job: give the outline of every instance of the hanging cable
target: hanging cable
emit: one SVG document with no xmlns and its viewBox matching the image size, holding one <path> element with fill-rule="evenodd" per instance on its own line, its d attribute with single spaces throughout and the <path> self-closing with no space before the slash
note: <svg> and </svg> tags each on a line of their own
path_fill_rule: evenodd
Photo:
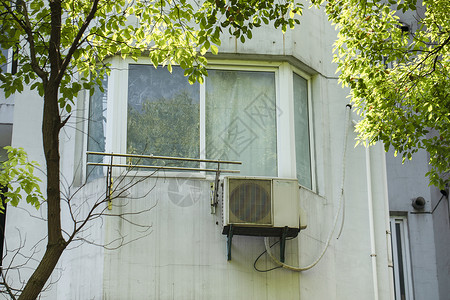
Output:
<svg viewBox="0 0 450 300">
<path fill-rule="evenodd" d="M 431 214 L 433 214 L 436 209 L 439 205 L 441 201 L 444 197 L 445 194 L 442 194 L 442 195 L 435 207 L 432 209 Z"/>
<path fill-rule="evenodd" d="M 275 263 L 282 267 L 290 270 L 299 272 L 308 270 L 315 266 L 321 259 L 324 255 L 329 245 L 336 228 L 339 217 L 339 213 L 342 207 L 344 196 L 344 191 L 345 169 L 346 160 L 347 142 L 348 132 L 350 115 L 351 105 L 347 103 L 346 107 L 345 130 L 344 134 L 342 166 L 342 173 L 340 193 L 338 197 L 338 209 L 336 212 L 333 223 L 332 228 L 326 241 L 325 246 L 317 259 L 309 265 L 302 267 L 291 266 L 280 261 L 273 255 L 270 249 L 269 238 L 265 236 L 264 240 L 266 251 L 267 253 Z"/>
<path fill-rule="evenodd" d="M 277 266 L 272 268 L 263 270 L 259 269 L 258 269 L 256 265 L 259 260 L 267 251 L 265 249 L 255 260 L 253 266 L 256 271 L 261 272 L 268 272 L 277 269 L 282 268 L 282 266 L 280 265 Z M 277 241 L 271 245 L 270 244 L 270 249 L 281 241 L 279 240 Z M 286 241 L 291 240 L 294 238 L 292 237 L 290 238 L 286 238 Z"/>
</svg>

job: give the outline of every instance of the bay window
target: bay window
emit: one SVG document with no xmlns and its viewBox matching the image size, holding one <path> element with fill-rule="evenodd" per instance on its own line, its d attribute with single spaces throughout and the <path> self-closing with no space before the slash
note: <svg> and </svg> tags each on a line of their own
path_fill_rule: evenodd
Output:
<svg viewBox="0 0 450 300">
<path fill-rule="evenodd" d="M 115 122 L 108 122 L 105 152 L 215 159 L 242 161 L 241 174 L 246 176 L 297 177 L 300 184 L 312 189 L 313 179 L 311 164 L 308 77 L 286 63 L 270 64 L 265 66 L 256 64 L 240 66 L 221 64 L 211 66 L 203 84 L 196 83 L 190 86 L 181 68 L 174 66 L 171 73 L 165 68 L 143 63 L 132 63 L 117 60 L 116 67 L 112 70 L 108 83 L 108 108 L 107 120 L 112 118 Z M 141 160 L 139 164 L 161 165 L 161 161 Z M 182 163 L 176 162 L 177 166 L 199 167 L 198 163 Z M 89 135 L 95 129 L 95 125 L 89 122 Z M 177 176 L 166 171 L 165 176 Z M 102 114 L 107 110 L 103 107 Z"/>
</svg>

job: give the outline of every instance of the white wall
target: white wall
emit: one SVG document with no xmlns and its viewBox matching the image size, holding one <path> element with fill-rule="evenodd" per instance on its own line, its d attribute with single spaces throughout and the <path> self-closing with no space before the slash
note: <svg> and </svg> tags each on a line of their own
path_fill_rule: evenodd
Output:
<svg viewBox="0 0 450 300">
<path fill-rule="evenodd" d="M 234 236 L 232 246 L 232 260 L 227 262 L 226 236 L 222 235 L 220 210 L 214 215 L 210 214 L 209 182 L 204 180 L 176 178 L 164 179 L 149 179 L 132 189 L 129 199 L 114 200 L 114 204 L 119 206 L 125 202 L 129 202 L 127 207 L 114 207 L 111 213 L 123 213 L 127 211 L 143 211 L 155 205 L 150 211 L 132 218 L 134 222 L 151 226 L 151 231 L 142 232 L 134 225 L 117 218 L 108 218 L 106 225 L 107 232 L 106 241 L 110 241 L 122 235 L 127 235 L 126 240 L 142 238 L 117 250 L 105 252 L 104 299 L 213 299 L 297 299 L 299 286 L 298 274 L 281 269 L 265 273 L 256 272 L 253 268 L 254 261 L 264 250 L 263 237 L 254 237 Z M 286 258 L 289 263 L 297 264 L 297 243 L 292 241 L 287 243 Z M 274 267 L 265 255 L 257 264 L 260 269 Z M 139 198 L 153 188 L 147 197 Z"/>
<path fill-rule="evenodd" d="M 50 287 L 46 287 L 42 297 L 50 299 L 87 299 L 97 295 L 97 300 L 102 293 L 103 248 L 86 245 L 80 247 L 78 243 L 74 243 L 63 254 L 51 278 L 47 284 L 52 283 Z M 6 220 L 5 247 L 4 252 L 10 251 L 3 262 L 4 265 L 8 265 L 13 257 L 13 250 L 23 247 L 20 251 L 23 255 L 19 255 L 15 257 L 12 265 L 19 265 L 30 257 L 34 258 L 28 262 L 28 268 L 22 268 L 20 276 L 22 281 L 27 279 L 45 252 L 47 227 L 45 220 L 47 206 L 43 203 L 39 212 L 28 205 L 25 201 L 21 201 L 18 208 L 8 206 Z M 14 104 L 14 122 L 12 140 L 12 147 L 23 147 L 28 154 L 29 160 L 37 161 L 41 167 L 35 170 L 35 175 L 42 177 L 41 190 L 45 195 L 46 188 L 45 171 L 45 161 L 43 152 L 41 127 L 42 119 L 42 98 L 35 93 L 26 88 L 23 93 L 15 95 Z M 62 132 L 60 137 L 61 143 L 62 187 L 63 197 L 74 194 L 78 189 L 73 184 L 74 157 L 76 124 L 80 121 L 72 118 Z M 74 208 L 80 207 L 82 212 L 86 213 L 86 206 L 82 206 L 82 202 L 93 198 L 99 191 L 103 192 L 103 179 L 102 184 L 98 185 L 94 182 L 89 186 L 83 188 L 81 197 L 74 199 Z M 96 223 L 86 235 L 101 244 L 103 233 L 101 223 Z M 73 224 L 63 201 L 62 210 L 62 220 L 63 228 L 70 230 Z M 16 272 L 12 271 L 8 273 L 13 276 L 13 286 L 17 287 L 19 280 Z"/>
<path fill-rule="evenodd" d="M 316 155 L 319 191 L 322 197 L 308 197 L 303 206 L 307 212 L 309 224 L 307 229 L 300 233 L 299 244 L 301 266 L 309 265 L 318 257 L 325 245 L 326 240 L 333 227 L 333 222 L 339 206 L 339 198 L 341 190 L 342 167 L 345 166 L 344 196 L 344 221 L 340 217 L 329 247 L 322 260 L 312 269 L 301 274 L 300 281 L 301 289 L 300 293 L 302 299 L 351 299 L 357 295 L 369 299 L 374 298 L 373 275 L 371 264 L 371 255 L 376 253 L 378 289 L 380 299 L 389 299 L 389 291 L 386 236 L 386 227 L 383 221 L 386 210 L 384 203 L 382 175 L 379 158 L 382 150 L 378 147 L 371 149 L 372 189 L 374 212 L 376 252 L 371 253 L 369 226 L 369 215 L 365 158 L 365 151 L 363 147 L 354 148 L 355 133 L 351 124 L 345 122 L 345 92 L 338 87 L 335 81 L 319 78 L 315 85 L 317 89 L 314 99 Z M 343 166 L 343 147 L 345 126 L 350 126 L 347 142 L 346 162 Z M 350 119 L 356 118 L 352 112 Z M 337 238 L 342 226 L 342 230 L 338 240 Z"/>
<path fill-rule="evenodd" d="M 0 90 L 0 160 L 3 160 L 7 158 L 7 154 L 3 147 L 11 145 L 12 135 L 12 128 L 14 113 L 14 95 L 13 95 L 7 99 L 4 97 L 4 93 Z"/>
<path fill-rule="evenodd" d="M 392 150 L 386 155 L 388 175 L 390 211 L 394 215 L 405 215 L 408 221 L 414 295 L 418 299 L 445 299 L 449 293 L 449 279 L 448 275 L 449 261 L 448 247 L 450 243 L 450 231 L 448 213 L 448 201 L 444 198 L 432 215 L 431 212 L 436 206 L 442 195 L 434 188 L 430 188 L 425 174 L 428 170 L 428 154 L 422 150 L 416 153 L 412 161 L 407 161 L 403 165 L 400 157 L 394 157 Z M 412 201 L 418 197 L 423 197 L 426 202 L 424 210 L 415 210 L 412 206 Z"/>
<path fill-rule="evenodd" d="M 6 218 L 5 239 L 4 254 L 8 254 L 3 261 L 3 265 L 9 265 L 13 259 L 12 266 L 19 265 L 25 262 L 30 257 L 34 258 L 29 261 L 31 269 L 38 265 L 34 259 L 40 259 L 45 249 L 45 241 L 41 241 L 46 237 L 46 226 L 45 222 L 41 220 L 45 213 L 45 204 L 43 204 L 41 210 L 37 211 L 29 206 L 25 201 L 21 201 L 18 208 L 8 205 Z M 29 155 L 29 159 L 37 161 L 42 169 L 45 169 L 45 163 L 43 155 L 41 138 L 42 100 L 37 94 L 25 87 L 23 93 L 14 95 L 14 122 L 12 136 L 12 147 L 22 147 Z M 28 278 L 30 275 L 30 269 L 21 268 L 21 278 Z M 20 248 L 23 255 L 12 256 L 15 250 Z M 39 176 L 43 176 L 42 170 L 35 170 L 35 175 Z M 14 280 L 14 286 L 19 283 L 19 278 L 16 276 Z M 41 190 L 45 192 L 45 180 L 41 185 Z M 9 275 L 17 275 L 13 270 Z"/>
</svg>

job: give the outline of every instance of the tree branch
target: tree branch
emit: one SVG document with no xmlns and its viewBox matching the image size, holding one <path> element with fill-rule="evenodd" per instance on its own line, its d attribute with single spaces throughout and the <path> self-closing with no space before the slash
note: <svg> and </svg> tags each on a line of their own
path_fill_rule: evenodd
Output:
<svg viewBox="0 0 450 300">
<path fill-rule="evenodd" d="M 23 15 L 25 19 L 25 22 L 19 19 L 17 15 L 14 12 L 11 7 L 6 4 L 5 1 L 1 1 L 4 6 L 8 11 L 8 12 L 22 29 L 26 32 L 26 39 L 29 43 L 30 53 L 31 65 L 34 71 L 42 80 L 45 86 L 47 82 L 47 73 L 43 69 L 39 67 L 39 65 L 37 61 L 36 52 L 33 36 L 33 32 L 31 24 L 29 19 L 28 14 L 27 8 L 25 2 L 21 1 L 19 2 L 22 7 L 23 11 Z"/>
<path fill-rule="evenodd" d="M 90 11 L 82 25 L 78 31 L 78 32 L 68 51 L 68 52 L 61 65 L 57 79 L 58 83 L 61 80 L 71 60 L 74 53 L 79 47 L 79 43 L 91 21 L 93 20 L 97 11 L 99 0 L 94 0 Z"/>
</svg>

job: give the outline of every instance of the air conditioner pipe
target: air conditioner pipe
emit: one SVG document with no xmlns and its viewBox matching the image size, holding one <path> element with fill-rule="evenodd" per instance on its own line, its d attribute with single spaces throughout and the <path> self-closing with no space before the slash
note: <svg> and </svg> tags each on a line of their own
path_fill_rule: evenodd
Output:
<svg viewBox="0 0 450 300">
<path fill-rule="evenodd" d="M 389 205 L 387 177 L 386 162 L 386 155 L 383 150 L 381 153 L 382 176 L 383 188 L 383 192 L 385 215 L 386 242 L 387 248 L 388 271 L 389 281 L 389 299 L 393 300 L 395 299 L 394 282 L 393 257 L 392 259 L 392 245 L 390 223 L 390 216 Z"/>
<path fill-rule="evenodd" d="M 341 186 L 340 193 L 338 197 L 338 209 L 336 212 L 333 222 L 332 228 L 327 239 L 324 247 L 321 253 L 315 261 L 308 265 L 304 267 L 291 266 L 282 262 L 275 257 L 272 253 L 270 247 L 269 238 L 265 236 L 264 240 L 266 251 L 270 258 L 278 265 L 290 270 L 299 272 L 308 270 L 314 267 L 321 260 L 325 253 L 331 241 L 333 235 L 337 226 L 337 222 L 339 218 L 339 214 L 342 208 L 344 193 L 345 169 L 347 142 L 349 124 L 351 105 L 347 103 L 346 108 L 345 129 L 344 134 L 342 164 L 342 171 Z"/>
</svg>

